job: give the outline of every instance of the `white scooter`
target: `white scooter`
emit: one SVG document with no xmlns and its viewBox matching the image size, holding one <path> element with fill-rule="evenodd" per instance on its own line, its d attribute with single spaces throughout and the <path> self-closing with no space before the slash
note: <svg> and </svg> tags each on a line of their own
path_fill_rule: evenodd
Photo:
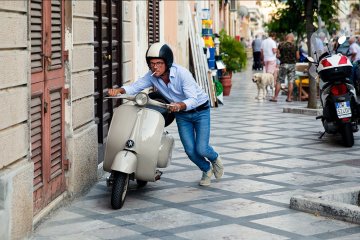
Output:
<svg viewBox="0 0 360 240">
<path fill-rule="evenodd" d="M 165 124 L 165 120 L 162 114 L 158 111 L 150 108 L 153 106 L 167 109 L 169 105 L 149 98 L 148 94 L 141 92 L 135 96 L 131 96 L 124 94 L 107 98 L 120 98 L 129 100 L 128 102 L 115 109 L 109 130 L 103 166 L 105 172 L 110 172 L 111 174 L 107 179 L 107 185 L 112 186 L 111 205 L 113 209 L 120 209 L 124 204 L 129 184 L 129 179 L 136 180 L 138 185 L 142 187 L 146 185 L 148 181 L 153 182 L 160 179 L 162 172 L 156 168 L 166 168 L 169 164 L 171 160 L 174 143 L 174 139 L 169 133 L 164 130 Z"/>
</svg>

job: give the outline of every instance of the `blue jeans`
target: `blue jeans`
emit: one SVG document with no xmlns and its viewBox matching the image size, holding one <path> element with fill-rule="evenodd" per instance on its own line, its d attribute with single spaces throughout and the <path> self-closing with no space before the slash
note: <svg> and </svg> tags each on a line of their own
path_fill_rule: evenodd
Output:
<svg viewBox="0 0 360 240">
<path fill-rule="evenodd" d="M 210 108 L 203 110 L 198 112 L 194 112 L 190 113 L 182 112 L 175 113 L 178 129 L 181 141 L 184 147 L 186 153 L 192 162 L 198 166 L 204 173 L 210 170 L 210 163 L 216 160 L 219 154 L 209 145 L 210 131 Z"/>
<path fill-rule="evenodd" d="M 356 61 L 358 62 L 354 62 L 353 65 L 352 70 L 351 81 L 353 84 L 356 90 L 359 91 L 359 82 L 360 74 L 359 76 L 360 72 L 360 61 Z"/>
</svg>

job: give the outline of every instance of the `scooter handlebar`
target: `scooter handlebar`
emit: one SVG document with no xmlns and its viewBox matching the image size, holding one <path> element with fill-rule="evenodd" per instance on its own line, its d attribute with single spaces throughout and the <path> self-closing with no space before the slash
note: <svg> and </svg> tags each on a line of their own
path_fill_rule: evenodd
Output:
<svg viewBox="0 0 360 240">
<path fill-rule="evenodd" d="M 119 94 L 115 96 L 110 96 L 104 98 L 115 99 L 125 99 L 136 102 L 136 95 L 120 94 Z M 151 105 L 167 109 L 169 109 L 170 105 L 171 104 L 166 104 L 152 99 L 148 98 L 148 102 L 144 105 Z"/>
<path fill-rule="evenodd" d="M 135 96 L 130 95 L 126 94 L 118 94 L 114 96 L 109 96 L 104 98 L 122 99 L 127 99 L 133 101 L 135 100 Z"/>
<path fill-rule="evenodd" d="M 152 99 L 149 99 L 148 104 L 151 105 L 161 107 L 167 109 L 169 108 L 170 104 L 166 104 Z"/>
</svg>

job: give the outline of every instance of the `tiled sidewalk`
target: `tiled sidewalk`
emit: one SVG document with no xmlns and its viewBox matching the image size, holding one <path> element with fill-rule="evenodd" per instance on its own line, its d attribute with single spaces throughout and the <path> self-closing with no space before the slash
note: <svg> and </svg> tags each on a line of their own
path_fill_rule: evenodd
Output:
<svg viewBox="0 0 360 240">
<path fill-rule="evenodd" d="M 306 106 L 305 102 L 285 103 L 285 96 L 281 96 L 277 103 L 255 100 L 256 87 L 251 80 L 251 69 L 246 71 L 234 75 L 231 96 L 224 98 L 225 105 L 212 109 L 212 145 L 221 153 L 225 167 L 225 175 L 219 182 L 213 181 L 210 187 L 201 187 L 197 184 L 202 174 L 185 155 L 174 124 L 167 129 L 175 136 L 176 144 L 172 165 L 165 170 L 161 180 L 155 183 L 150 183 L 143 189 L 136 189 L 136 184 L 131 181 L 131 188 L 124 206 L 121 210 L 112 210 L 110 206 L 110 189 L 106 187 L 105 179 L 101 179 L 88 194 L 56 212 L 35 230 L 32 239 L 170 239 L 232 239 L 258 240 L 299 239 L 335 239 L 349 240 L 360 239 L 360 226 L 289 209 L 289 199 L 295 194 L 355 186 L 360 183 L 360 133 L 355 133 L 355 145 L 351 148 L 342 148 L 339 138 L 325 135 L 323 139 L 318 139 L 319 133 L 322 129 L 321 122 L 310 116 L 281 112 L 284 106 Z"/>
</svg>

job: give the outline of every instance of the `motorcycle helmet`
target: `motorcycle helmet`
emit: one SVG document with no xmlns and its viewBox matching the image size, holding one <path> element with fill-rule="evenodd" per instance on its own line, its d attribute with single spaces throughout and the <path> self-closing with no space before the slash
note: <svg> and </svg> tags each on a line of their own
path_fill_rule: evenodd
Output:
<svg viewBox="0 0 360 240">
<path fill-rule="evenodd" d="M 150 60 L 154 58 L 158 58 L 163 59 L 166 65 L 166 70 L 167 70 L 172 66 L 173 62 L 173 53 L 171 49 L 168 45 L 163 43 L 158 42 L 153 44 L 152 44 L 148 49 L 146 53 L 146 61 L 148 65 L 149 68 L 151 68 L 150 64 Z"/>
</svg>

